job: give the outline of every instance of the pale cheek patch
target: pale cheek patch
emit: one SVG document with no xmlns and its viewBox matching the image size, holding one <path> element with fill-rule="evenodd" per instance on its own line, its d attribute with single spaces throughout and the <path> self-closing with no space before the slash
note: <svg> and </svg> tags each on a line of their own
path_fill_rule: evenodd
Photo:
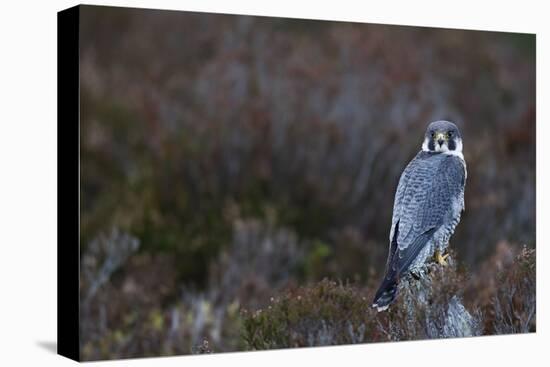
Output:
<svg viewBox="0 0 550 367">
<path fill-rule="evenodd" d="M 446 151 L 441 151 L 445 154 L 454 155 L 464 159 L 463 152 L 462 154 L 463 146 L 462 139 L 457 139 L 456 142 L 456 149 L 451 151 L 450 150 Z"/>
<path fill-rule="evenodd" d="M 428 146 L 429 142 L 429 139 L 427 138 L 426 137 L 422 145 L 422 150 L 428 152 L 429 150 Z"/>
<path fill-rule="evenodd" d="M 456 142 L 456 148 L 455 150 L 459 152 L 462 152 L 463 148 L 463 146 L 462 139 L 457 139 Z"/>
</svg>

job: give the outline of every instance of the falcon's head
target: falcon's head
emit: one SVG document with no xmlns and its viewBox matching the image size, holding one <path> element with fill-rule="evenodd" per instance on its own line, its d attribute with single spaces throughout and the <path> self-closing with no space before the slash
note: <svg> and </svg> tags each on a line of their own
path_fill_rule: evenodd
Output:
<svg viewBox="0 0 550 367">
<path fill-rule="evenodd" d="M 452 154 L 462 156 L 462 137 L 458 128 L 454 123 L 442 120 L 430 123 L 427 129 L 424 137 L 424 141 L 422 145 L 422 150 L 429 152 Z"/>
</svg>

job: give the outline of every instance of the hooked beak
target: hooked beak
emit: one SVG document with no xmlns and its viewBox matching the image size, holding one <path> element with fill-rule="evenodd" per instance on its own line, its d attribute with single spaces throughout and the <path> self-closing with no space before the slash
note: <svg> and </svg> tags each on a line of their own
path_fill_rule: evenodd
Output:
<svg viewBox="0 0 550 367">
<path fill-rule="evenodd" d="M 447 140 L 447 137 L 445 133 L 439 132 L 437 134 L 436 132 L 435 141 L 440 145 L 438 146 L 442 146 Z"/>
</svg>

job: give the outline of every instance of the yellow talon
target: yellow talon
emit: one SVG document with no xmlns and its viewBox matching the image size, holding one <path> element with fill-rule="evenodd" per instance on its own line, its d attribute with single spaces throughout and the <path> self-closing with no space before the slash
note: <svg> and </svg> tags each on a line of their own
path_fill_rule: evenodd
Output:
<svg viewBox="0 0 550 367">
<path fill-rule="evenodd" d="M 435 253 L 435 259 L 438 264 L 442 266 L 447 266 L 448 264 L 446 260 L 449 256 L 449 253 L 442 255 L 439 250 L 436 250 Z"/>
</svg>

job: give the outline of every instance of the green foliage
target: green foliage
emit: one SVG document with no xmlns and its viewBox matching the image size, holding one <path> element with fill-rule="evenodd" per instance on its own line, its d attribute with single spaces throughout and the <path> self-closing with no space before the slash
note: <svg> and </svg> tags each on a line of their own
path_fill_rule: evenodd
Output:
<svg viewBox="0 0 550 367">
<path fill-rule="evenodd" d="M 305 265 L 305 269 L 306 277 L 312 279 L 318 279 L 326 270 L 325 265 L 327 258 L 331 255 L 332 251 L 329 245 L 322 241 L 318 240 L 313 242 L 307 256 Z"/>
</svg>

